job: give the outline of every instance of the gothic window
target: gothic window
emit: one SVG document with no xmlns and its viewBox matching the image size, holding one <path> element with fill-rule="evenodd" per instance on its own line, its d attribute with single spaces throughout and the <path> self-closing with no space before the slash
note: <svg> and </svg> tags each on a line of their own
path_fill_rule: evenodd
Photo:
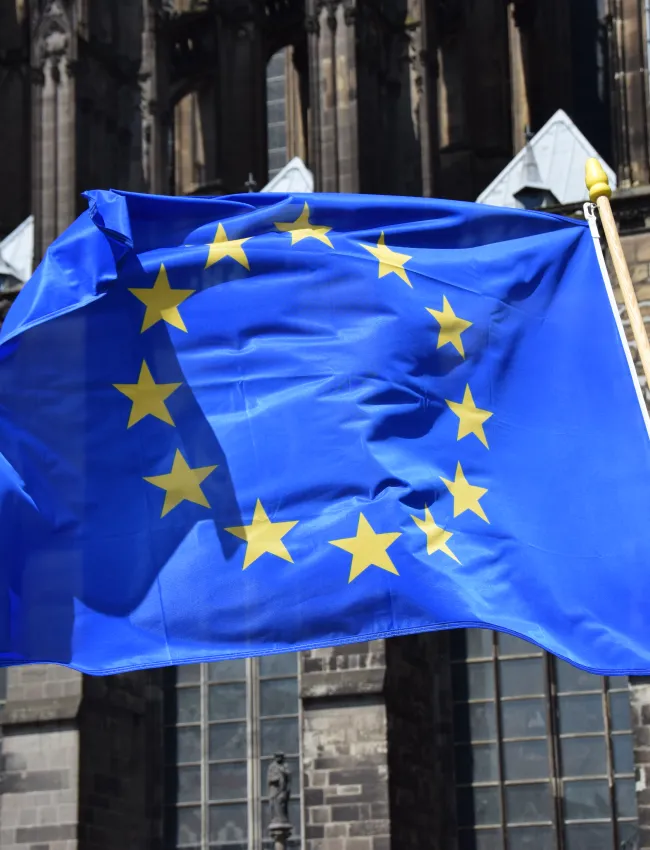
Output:
<svg viewBox="0 0 650 850">
<path fill-rule="evenodd" d="M 301 846 L 301 773 L 299 761 L 299 709 L 297 655 L 290 654 L 256 659 L 238 659 L 216 663 L 182 666 L 170 671 L 165 695 L 166 815 L 166 850 L 270 850 L 272 844 L 267 835 L 268 816 L 267 811 L 266 772 L 273 753 L 280 751 L 285 753 L 292 777 L 292 798 L 289 812 L 295 835 L 288 845 L 295 850 Z"/>
<path fill-rule="evenodd" d="M 474 629 L 452 632 L 452 671 L 459 850 L 617 850 L 634 838 L 637 819 L 630 709 L 627 678 L 603 677 L 585 673 L 512 636 Z"/>
</svg>

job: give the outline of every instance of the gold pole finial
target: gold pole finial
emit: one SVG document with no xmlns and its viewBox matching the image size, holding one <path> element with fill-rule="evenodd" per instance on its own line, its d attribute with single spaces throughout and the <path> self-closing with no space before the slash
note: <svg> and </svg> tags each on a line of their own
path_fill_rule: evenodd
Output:
<svg viewBox="0 0 650 850">
<path fill-rule="evenodd" d="M 595 203 L 600 197 L 611 197 L 611 190 L 607 175 L 598 159 L 593 158 L 589 158 L 586 163 L 585 174 L 585 180 L 591 202 Z"/>
<path fill-rule="evenodd" d="M 601 222 L 610 252 L 611 259 L 626 309 L 642 367 L 648 386 L 650 386 L 650 341 L 631 277 L 610 203 L 611 191 L 606 174 L 597 158 L 589 158 L 586 164 L 586 182 L 591 202 L 596 203 L 600 216 Z"/>
</svg>

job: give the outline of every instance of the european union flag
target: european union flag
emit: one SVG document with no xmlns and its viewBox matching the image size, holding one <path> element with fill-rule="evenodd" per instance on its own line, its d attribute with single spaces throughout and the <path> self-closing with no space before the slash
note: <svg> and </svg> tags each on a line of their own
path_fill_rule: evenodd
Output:
<svg viewBox="0 0 650 850">
<path fill-rule="evenodd" d="M 0 659 L 3 663 L 58 662 L 92 674 L 306 648 L 467 625 L 495 628 L 521 636 L 587 669 L 605 674 L 650 673 L 650 450 L 640 396 L 587 225 L 558 216 L 442 201 L 346 195 L 245 195 L 218 199 L 168 198 L 101 190 L 89 193 L 90 208 L 56 241 L 9 313 L 0 337 Z"/>
</svg>

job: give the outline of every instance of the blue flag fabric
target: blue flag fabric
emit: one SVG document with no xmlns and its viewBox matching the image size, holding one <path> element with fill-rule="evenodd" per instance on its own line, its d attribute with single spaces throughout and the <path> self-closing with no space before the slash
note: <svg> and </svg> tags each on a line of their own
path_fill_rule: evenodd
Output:
<svg viewBox="0 0 650 850">
<path fill-rule="evenodd" d="M 89 193 L 90 208 L 56 241 L 12 308 L 0 336 L 0 655 L 1 663 L 55 662 L 99 674 L 151 666 L 293 650 L 448 627 L 483 626 L 512 632 L 596 673 L 650 673 L 650 450 L 638 394 L 587 225 L 556 216 L 442 201 L 346 195 L 248 195 L 217 199 L 168 198 L 99 191 Z"/>
</svg>

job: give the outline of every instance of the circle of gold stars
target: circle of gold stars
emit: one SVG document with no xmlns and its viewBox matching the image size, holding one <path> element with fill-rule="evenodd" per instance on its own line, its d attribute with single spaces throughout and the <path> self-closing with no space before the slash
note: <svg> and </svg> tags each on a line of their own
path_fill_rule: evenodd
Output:
<svg viewBox="0 0 650 850">
<path fill-rule="evenodd" d="M 375 530 L 364 513 L 359 512 L 355 536 L 328 541 L 331 545 L 351 556 L 348 584 L 360 577 L 372 566 L 397 577 L 399 573 L 388 551 L 403 533 L 397 531 Z M 249 524 L 228 527 L 224 530 L 245 543 L 243 571 L 267 554 L 293 564 L 293 558 L 284 540 L 297 525 L 299 520 L 278 520 L 270 517 L 261 500 L 257 499 Z M 144 477 L 144 481 L 164 492 L 161 519 L 183 502 L 211 508 L 201 484 L 218 469 L 217 464 L 192 468 L 180 450 L 176 448 L 170 471 Z M 147 362 L 143 359 L 136 383 L 114 383 L 114 388 L 132 403 L 126 425 L 129 429 L 150 416 L 174 428 L 175 423 L 167 401 L 183 386 L 182 382 L 157 383 Z M 153 285 L 147 288 L 132 288 L 128 291 L 145 307 L 141 330 L 141 334 L 160 323 L 188 333 L 180 308 L 196 291 L 171 286 L 165 265 L 161 263 Z M 473 437 L 490 450 L 484 426 L 494 413 L 477 405 L 468 383 L 461 399 L 445 399 L 446 406 L 457 418 L 457 441 Z M 490 523 L 481 502 L 488 490 L 468 481 L 459 460 L 453 478 L 440 477 L 453 500 L 453 518 L 469 512 Z M 436 322 L 438 333 L 436 349 L 451 346 L 463 360 L 466 355 L 462 336 L 473 324 L 456 314 L 447 297 L 443 295 L 441 305 L 425 308 Z M 207 246 L 206 270 L 218 263 L 235 263 L 250 272 L 250 262 L 244 245 L 252 237 L 230 238 L 223 223 L 218 222 L 213 240 Z M 314 222 L 306 201 L 296 220 L 274 222 L 277 234 L 290 236 L 290 248 L 310 238 L 333 250 L 331 227 Z M 381 231 L 376 244 L 358 244 L 377 260 L 377 279 L 395 275 L 412 289 L 413 285 L 406 264 L 414 258 L 387 245 L 385 232 Z M 425 538 L 427 556 L 444 555 L 460 565 L 460 560 L 449 545 L 454 533 L 437 524 L 429 506 L 425 504 L 423 515 L 412 514 L 410 518 Z"/>
</svg>

